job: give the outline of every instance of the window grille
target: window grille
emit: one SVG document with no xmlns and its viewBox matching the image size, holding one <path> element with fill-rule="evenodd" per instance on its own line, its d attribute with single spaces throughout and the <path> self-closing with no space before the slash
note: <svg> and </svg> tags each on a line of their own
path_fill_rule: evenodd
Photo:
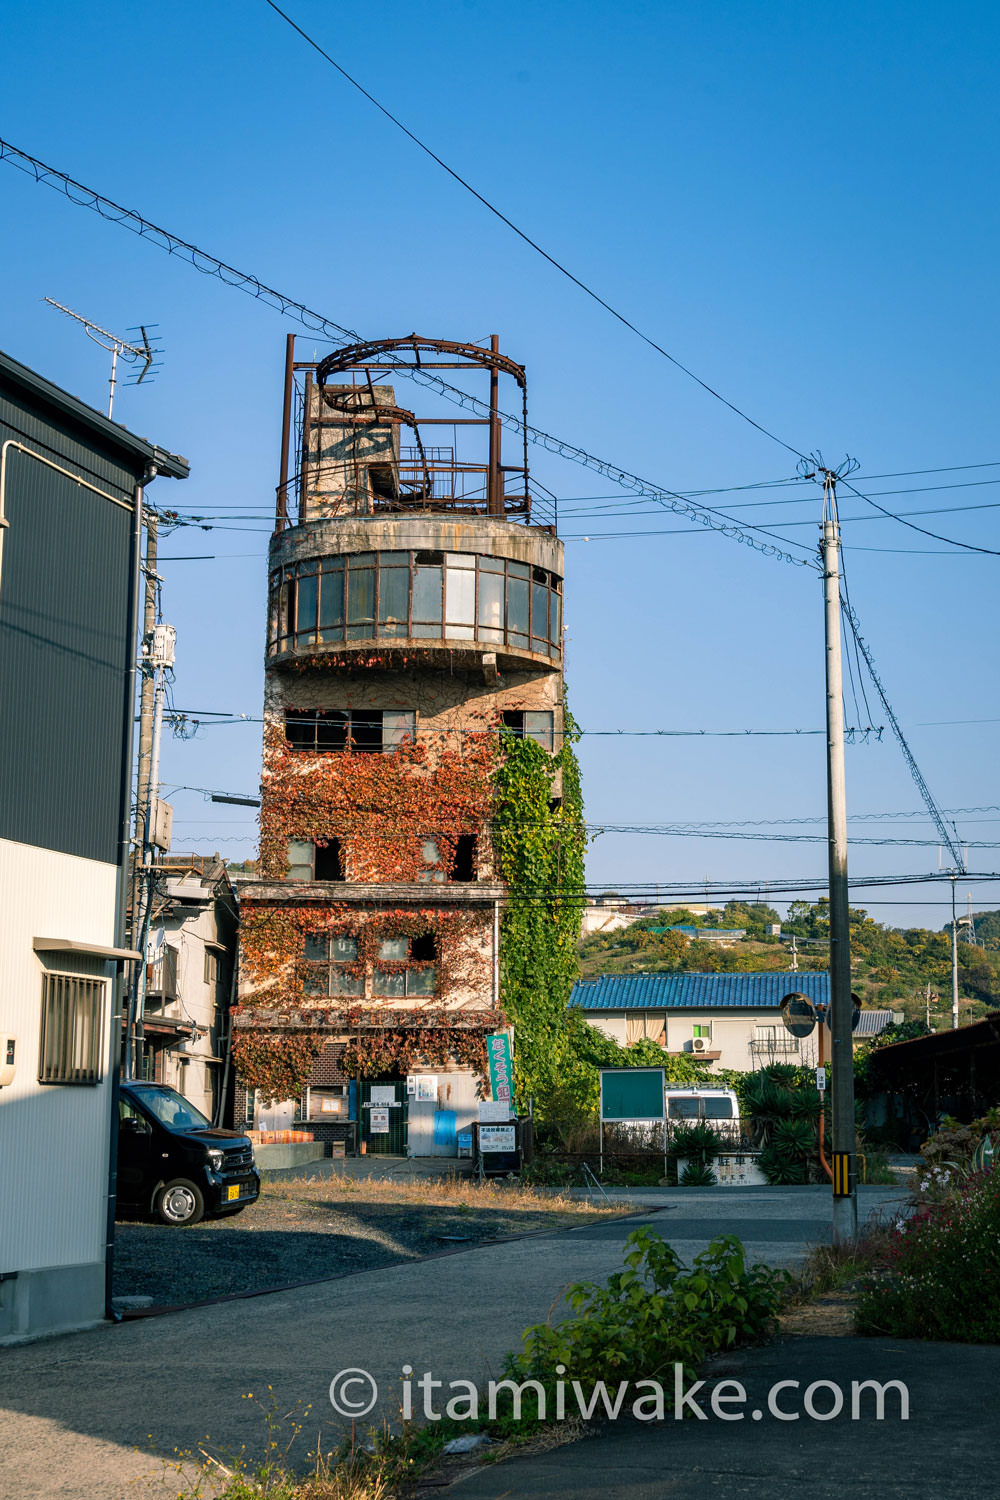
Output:
<svg viewBox="0 0 1000 1500">
<path fill-rule="evenodd" d="M 39 1083 L 95 1085 L 103 1078 L 103 1050 L 106 980 L 59 974 L 45 974 L 43 978 L 39 1072 Z"/>
</svg>

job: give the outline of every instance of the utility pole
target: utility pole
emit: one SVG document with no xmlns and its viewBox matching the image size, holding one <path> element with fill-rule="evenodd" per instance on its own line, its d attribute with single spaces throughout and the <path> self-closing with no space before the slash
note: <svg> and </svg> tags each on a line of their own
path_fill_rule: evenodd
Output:
<svg viewBox="0 0 1000 1500">
<path fill-rule="evenodd" d="M 930 1030 L 930 1014 L 931 986 L 929 981 L 925 988 L 925 1021 L 928 1031 Z"/>
<path fill-rule="evenodd" d="M 853 1057 L 853 1001 L 851 992 L 844 713 L 843 702 L 840 573 L 840 534 L 836 494 L 837 473 L 820 467 L 824 491 L 821 550 L 825 603 L 826 702 L 830 930 L 830 1018 L 832 1041 L 833 1239 L 838 1245 L 855 1239 L 858 1229 Z"/>
<path fill-rule="evenodd" d="M 142 660 L 143 677 L 140 698 L 140 721 L 136 832 L 134 855 L 136 873 L 133 888 L 132 946 L 143 955 L 136 965 L 127 1018 L 124 1073 L 126 1080 L 134 1077 L 142 1053 L 150 926 L 154 892 L 160 747 L 166 686 L 165 673 L 173 664 L 176 633 L 171 625 L 157 623 L 157 517 L 147 512 L 146 576 Z"/>
<path fill-rule="evenodd" d="M 131 885 L 132 895 L 129 933 L 131 946 L 135 948 L 141 921 L 141 872 L 144 851 L 150 829 L 149 774 L 152 749 L 154 682 L 146 648 L 156 622 L 158 535 L 158 518 L 156 512 L 146 509 L 145 513 L 146 541 L 144 575 L 145 581 L 140 694 L 135 831 Z"/>
<path fill-rule="evenodd" d="M 952 1028 L 957 1029 L 959 1025 L 958 949 L 958 925 L 956 907 L 957 870 L 951 876 L 952 934 L 951 952 L 952 962 Z"/>
</svg>

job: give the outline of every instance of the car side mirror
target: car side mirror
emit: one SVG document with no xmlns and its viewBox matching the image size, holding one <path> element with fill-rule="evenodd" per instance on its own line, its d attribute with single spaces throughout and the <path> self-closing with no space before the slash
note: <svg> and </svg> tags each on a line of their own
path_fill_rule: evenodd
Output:
<svg viewBox="0 0 1000 1500">
<path fill-rule="evenodd" d="M 147 1123 L 135 1116 L 125 1116 L 120 1120 L 119 1125 L 120 1132 L 127 1134 L 133 1134 L 137 1135 L 149 1133 L 149 1127 Z"/>
</svg>

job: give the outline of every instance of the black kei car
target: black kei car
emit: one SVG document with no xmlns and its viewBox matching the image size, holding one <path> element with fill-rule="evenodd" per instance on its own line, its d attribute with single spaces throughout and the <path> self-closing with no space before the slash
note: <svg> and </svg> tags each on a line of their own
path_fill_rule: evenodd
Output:
<svg viewBox="0 0 1000 1500">
<path fill-rule="evenodd" d="M 117 1199 L 119 1208 L 154 1214 L 166 1225 L 192 1225 L 205 1218 L 236 1214 L 259 1197 L 260 1181 L 250 1138 L 240 1133 L 216 1128 L 192 1103 L 166 1085 L 134 1081 L 120 1084 L 117 1172 Z"/>
</svg>

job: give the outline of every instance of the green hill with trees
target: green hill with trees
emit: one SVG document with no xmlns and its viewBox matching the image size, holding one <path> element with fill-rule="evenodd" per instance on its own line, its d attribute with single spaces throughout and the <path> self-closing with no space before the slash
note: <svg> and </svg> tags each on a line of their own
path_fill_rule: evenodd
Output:
<svg viewBox="0 0 1000 1500">
<path fill-rule="evenodd" d="M 588 978 L 610 973 L 708 972 L 790 972 L 793 937 L 800 971 L 822 971 L 828 966 L 829 942 L 828 902 L 823 899 L 815 903 L 793 902 L 785 919 L 767 904 L 731 901 L 720 911 L 701 917 L 684 911 L 655 912 L 618 931 L 589 935 L 580 945 L 581 976 Z M 874 920 L 861 908 L 851 908 L 852 983 L 864 1006 L 902 1010 L 907 1020 L 923 1019 L 928 1008 L 933 1029 L 950 1025 L 951 995 L 951 941 L 949 928 L 936 932 L 921 928 L 893 929 Z M 975 915 L 976 946 L 959 941 L 960 1018 L 963 1022 L 1000 1008 L 1000 914 L 999 910 Z M 722 944 L 707 939 L 711 930 L 744 928 L 746 937 Z M 706 932 L 705 938 L 672 930 L 682 925 Z M 767 926 L 781 922 L 781 937 L 767 935 Z"/>
</svg>

